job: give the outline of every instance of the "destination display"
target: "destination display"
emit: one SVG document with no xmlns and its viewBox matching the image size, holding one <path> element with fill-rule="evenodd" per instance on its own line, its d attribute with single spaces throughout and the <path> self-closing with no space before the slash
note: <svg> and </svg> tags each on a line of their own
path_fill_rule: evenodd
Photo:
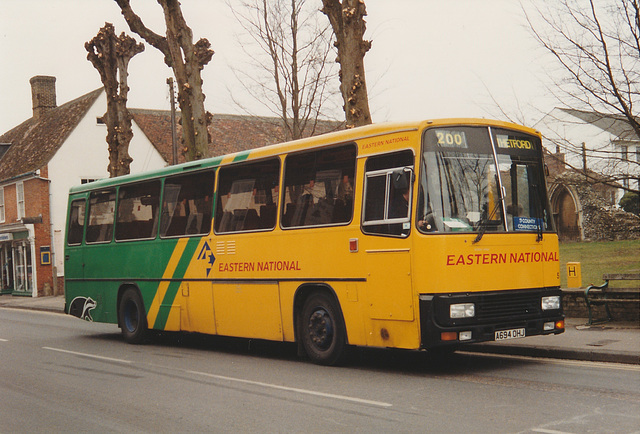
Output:
<svg viewBox="0 0 640 434">
<path fill-rule="evenodd" d="M 506 149 L 534 150 L 535 148 L 532 140 L 526 137 L 517 137 L 501 134 L 497 134 L 496 137 L 497 144 L 499 148 Z"/>
<path fill-rule="evenodd" d="M 450 130 L 440 129 L 435 131 L 438 146 L 447 147 L 468 148 L 465 132 L 460 130 Z"/>
</svg>

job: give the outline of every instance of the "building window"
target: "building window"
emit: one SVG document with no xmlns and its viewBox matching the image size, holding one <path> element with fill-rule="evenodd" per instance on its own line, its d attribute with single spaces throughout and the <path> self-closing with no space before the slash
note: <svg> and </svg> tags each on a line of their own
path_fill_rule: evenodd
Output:
<svg viewBox="0 0 640 434">
<path fill-rule="evenodd" d="M 0 223 L 4 222 L 5 220 L 5 214 L 4 195 L 4 187 L 0 187 Z"/>
<path fill-rule="evenodd" d="M 19 182 L 16 184 L 17 200 L 17 220 L 21 220 L 25 215 L 25 208 L 24 191 L 24 187 L 23 182 Z"/>
<path fill-rule="evenodd" d="M 628 146 L 623 145 L 622 147 L 621 145 L 621 157 L 623 161 L 627 161 L 628 159 Z"/>
</svg>

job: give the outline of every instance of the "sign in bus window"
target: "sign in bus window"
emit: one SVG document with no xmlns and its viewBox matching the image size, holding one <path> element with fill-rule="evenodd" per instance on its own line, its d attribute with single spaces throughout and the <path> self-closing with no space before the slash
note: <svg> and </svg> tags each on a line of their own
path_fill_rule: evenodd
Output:
<svg viewBox="0 0 640 434">
<path fill-rule="evenodd" d="M 520 137 L 512 136 L 504 134 L 496 134 L 496 141 L 499 148 L 508 149 L 531 150 L 535 150 L 534 145 L 532 139 L 525 137 Z"/>
<path fill-rule="evenodd" d="M 465 131 L 461 130 L 438 129 L 436 132 L 437 142 L 438 146 L 444 147 L 463 148 L 467 148 L 467 141 Z"/>
</svg>

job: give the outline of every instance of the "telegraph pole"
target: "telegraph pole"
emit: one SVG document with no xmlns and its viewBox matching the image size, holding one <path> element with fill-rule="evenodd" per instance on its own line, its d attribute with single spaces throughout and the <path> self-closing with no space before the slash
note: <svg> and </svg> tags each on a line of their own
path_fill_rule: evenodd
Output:
<svg viewBox="0 0 640 434">
<path fill-rule="evenodd" d="M 177 145 L 176 118 L 176 112 L 174 92 L 174 87 L 173 78 L 171 77 L 167 79 L 167 84 L 169 85 L 169 89 L 171 109 L 171 119 L 172 141 L 172 165 L 178 164 Z"/>
</svg>

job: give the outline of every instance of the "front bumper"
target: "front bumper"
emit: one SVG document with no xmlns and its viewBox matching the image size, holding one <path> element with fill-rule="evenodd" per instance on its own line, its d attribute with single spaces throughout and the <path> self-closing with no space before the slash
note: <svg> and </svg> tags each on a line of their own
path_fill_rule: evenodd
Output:
<svg viewBox="0 0 640 434">
<path fill-rule="evenodd" d="M 564 333 L 564 316 L 562 308 L 549 311 L 542 311 L 540 301 L 543 296 L 561 295 L 560 288 L 539 288 L 513 291 L 495 291 L 479 293 L 421 294 L 420 302 L 421 348 L 456 346 L 461 344 L 494 341 L 496 331 L 524 329 L 526 337 L 531 336 Z M 473 318 L 457 319 L 449 319 L 449 305 L 456 303 L 468 303 L 476 304 L 476 314 Z"/>
</svg>

